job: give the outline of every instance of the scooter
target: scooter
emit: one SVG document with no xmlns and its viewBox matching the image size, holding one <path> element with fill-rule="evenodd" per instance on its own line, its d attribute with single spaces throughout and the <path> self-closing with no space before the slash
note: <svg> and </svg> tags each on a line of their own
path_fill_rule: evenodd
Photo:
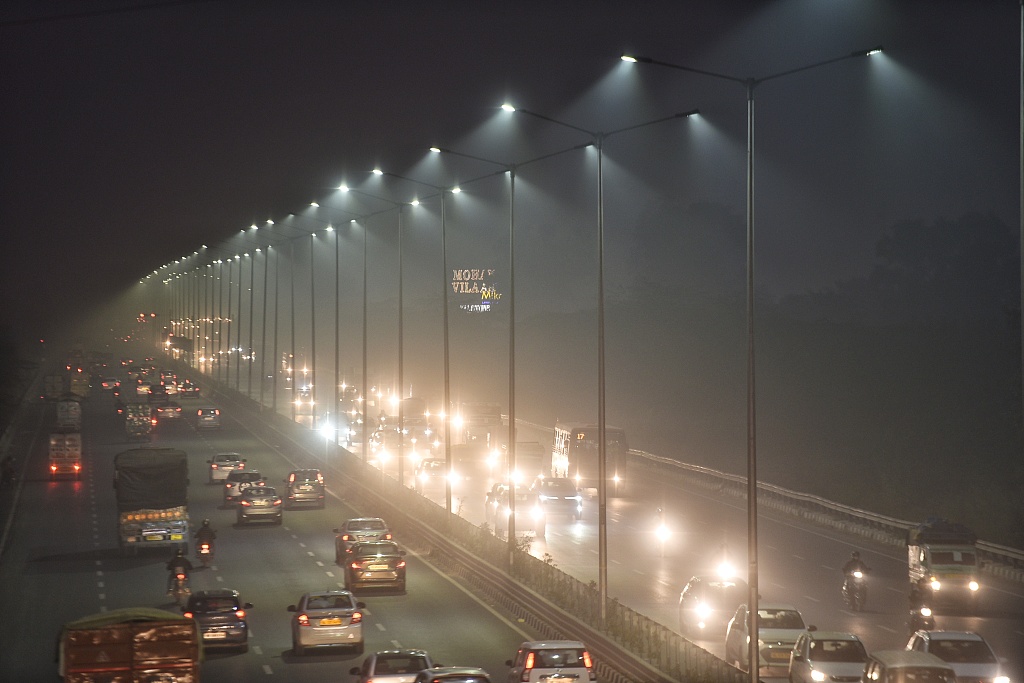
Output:
<svg viewBox="0 0 1024 683">
<path fill-rule="evenodd" d="M 196 554 L 203 567 L 209 567 L 214 555 L 214 551 L 212 542 L 206 541 L 200 541 L 196 543 Z"/>
<path fill-rule="evenodd" d="M 847 575 L 846 579 L 843 585 L 842 592 L 843 598 L 846 605 L 855 611 L 863 611 L 867 598 L 867 589 L 865 573 L 859 570 L 856 570 Z"/>
<path fill-rule="evenodd" d="M 932 609 L 926 605 L 919 605 L 921 606 L 911 608 L 908 624 L 909 631 L 911 635 L 920 630 L 935 630 L 936 626 L 936 621 Z"/>
</svg>

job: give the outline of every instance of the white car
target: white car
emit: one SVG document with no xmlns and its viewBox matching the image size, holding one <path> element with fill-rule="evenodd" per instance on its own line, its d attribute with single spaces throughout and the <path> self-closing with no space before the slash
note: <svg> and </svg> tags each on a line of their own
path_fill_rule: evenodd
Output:
<svg viewBox="0 0 1024 683">
<path fill-rule="evenodd" d="M 412 683 L 419 672 L 441 666 L 433 662 L 429 654 L 425 650 L 411 649 L 389 650 L 377 652 L 366 657 L 361 667 L 352 667 L 348 673 L 356 677 L 356 683 Z"/>
<path fill-rule="evenodd" d="M 758 632 L 759 670 L 766 676 L 784 676 L 790 661 L 790 654 L 799 638 L 810 631 L 798 610 L 791 605 L 778 603 L 759 603 L 757 612 Z M 748 666 L 748 649 L 749 611 L 746 605 L 740 605 L 727 627 L 725 649 L 726 661 L 746 670 Z"/>
<path fill-rule="evenodd" d="M 868 657 L 866 650 L 859 637 L 851 633 L 819 631 L 812 631 L 801 635 L 790 655 L 789 672 L 789 683 L 822 683 L 827 681 L 840 683 L 844 682 L 855 683 L 861 680 Z"/>
<path fill-rule="evenodd" d="M 208 481 L 211 483 L 226 480 L 230 472 L 238 470 L 244 470 L 246 461 L 240 454 L 232 452 L 218 453 L 211 459 L 207 461 L 209 465 L 209 477 Z"/>
<path fill-rule="evenodd" d="M 509 683 L 548 681 L 571 681 L 575 683 L 583 683 L 587 681 L 596 681 L 596 674 L 593 661 L 587 649 L 582 642 L 562 640 L 524 642 L 520 645 L 514 660 L 507 660 L 506 665 L 510 667 L 507 679 Z"/>
<path fill-rule="evenodd" d="M 296 605 L 290 605 L 287 610 L 295 613 L 292 622 L 292 653 L 301 657 L 309 648 L 340 646 L 352 648 L 357 655 L 364 651 L 364 639 L 362 626 L 364 603 L 356 601 L 352 593 L 346 590 L 329 590 L 304 594 Z"/>
<path fill-rule="evenodd" d="M 959 681 L 984 681 L 994 683 L 1009 683 L 1008 677 L 1003 673 L 1001 663 L 985 639 L 977 633 L 962 631 L 928 631 L 923 630 L 913 633 L 905 649 L 933 654 L 953 668 Z"/>
</svg>

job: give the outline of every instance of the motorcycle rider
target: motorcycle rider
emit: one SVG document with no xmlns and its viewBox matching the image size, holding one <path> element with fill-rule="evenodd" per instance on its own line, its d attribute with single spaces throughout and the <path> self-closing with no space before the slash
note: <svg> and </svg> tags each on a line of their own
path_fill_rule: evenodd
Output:
<svg viewBox="0 0 1024 683">
<path fill-rule="evenodd" d="M 859 551 L 853 551 L 849 560 L 843 566 L 842 570 L 845 578 L 843 588 L 844 596 L 850 588 L 851 579 L 854 572 L 860 571 L 863 575 L 870 571 L 870 568 L 861 560 Z"/>
<path fill-rule="evenodd" d="M 206 543 L 212 546 L 216 536 L 216 532 L 211 525 L 209 519 L 204 519 L 200 528 L 195 533 L 197 544 Z"/>
<path fill-rule="evenodd" d="M 168 578 L 167 593 L 171 594 L 173 590 L 176 575 L 180 573 L 184 574 L 187 582 L 189 573 L 193 570 L 193 566 L 189 560 L 184 556 L 184 550 L 179 548 L 174 556 L 167 562 L 166 567 L 169 572 Z"/>
</svg>

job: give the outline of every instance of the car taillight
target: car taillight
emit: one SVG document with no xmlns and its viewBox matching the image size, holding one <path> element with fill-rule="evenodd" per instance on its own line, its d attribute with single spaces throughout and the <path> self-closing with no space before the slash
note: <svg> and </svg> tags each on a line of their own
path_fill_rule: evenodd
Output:
<svg viewBox="0 0 1024 683">
<path fill-rule="evenodd" d="M 237 618 L 241 619 L 245 618 L 246 615 L 244 610 L 242 609 L 238 609 L 234 611 Z"/>
<path fill-rule="evenodd" d="M 192 612 L 184 612 L 183 615 L 186 618 L 193 618 L 194 616 Z"/>
<path fill-rule="evenodd" d="M 404 560 L 400 560 L 396 565 L 396 568 L 403 568 L 406 566 L 406 562 Z"/>
<path fill-rule="evenodd" d="M 309 626 L 309 620 L 308 615 L 304 614 L 300 614 L 296 616 L 299 626 Z"/>
<path fill-rule="evenodd" d="M 529 652 L 526 657 L 524 664 L 524 668 L 520 680 L 523 681 L 530 681 L 531 670 L 534 668 L 535 662 L 535 653 Z"/>
<path fill-rule="evenodd" d="M 344 541 L 350 541 L 354 540 L 352 536 L 349 534 L 343 534 L 340 538 Z"/>
<path fill-rule="evenodd" d="M 81 468 L 80 464 L 77 463 L 73 465 L 73 469 L 77 472 L 79 472 Z"/>
<path fill-rule="evenodd" d="M 251 506 L 251 502 L 249 500 L 243 499 L 238 503 L 242 506 Z"/>
<path fill-rule="evenodd" d="M 357 561 L 355 561 L 350 564 L 351 569 L 357 570 L 361 568 L 361 563 Z"/>
<path fill-rule="evenodd" d="M 236 465 L 236 469 L 244 469 L 245 465 L 245 463 L 243 462 L 241 462 Z"/>
<path fill-rule="evenodd" d="M 214 463 L 211 464 L 211 469 L 216 470 L 219 468 L 218 464 Z"/>
<path fill-rule="evenodd" d="M 282 504 L 282 499 L 275 499 L 273 503 L 274 506 L 277 506 Z"/>
<path fill-rule="evenodd" d="M 57 468 L 57 466 L 55 465 L 51 465 L 50 470 L 51 468 L 51 472 L 55 472 Z"/>
<path fill-rule="evenodd" d="M 225 488 L 230 489 L 232 485 L 229 483 L 230 484 L 225 484 Z"/>
<path fill-rule="evenodd" d="M 352 614 L 351 619 L 351 623 L 355 624 L 356 623 L 361 623 L 362 619 L 362 613 L 357 611 Z"/>
<path fill-rule="evenodd" d="M 588 651 L 584 650 L 583 655 L 583 659 L 584 665 L 587 669 L 591 669 L 593 667 L 593 663 L 590 655 Z"/>
<path fill-rule="evenodd" d="M 392 539 L 392 535 L 391 533 L 387 533 L 384 537 L 385 540 L 390 540 Z"/>
<path fill-rule="evenodd" d="M 185 578 L 185 574 L 183 573 L 180 573 L 176 574 L 176 579 L 180 581 L 183 581 Z"/>
</svg>

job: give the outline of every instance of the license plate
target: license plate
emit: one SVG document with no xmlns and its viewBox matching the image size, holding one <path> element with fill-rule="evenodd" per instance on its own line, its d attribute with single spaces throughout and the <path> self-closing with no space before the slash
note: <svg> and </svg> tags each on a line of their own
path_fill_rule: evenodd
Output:
<svg viewBox="0 0 1024 683">
<path fill-rule="evenodd" d="M 267 505 L 267 501 L 259 500 L 253 500 L 252 503 L 254 507 L 258 507 L 265 506 Z"/>
<path fill-rule="evenodd" d="M 321 626 L 336 626 L 341 625 L 342 621 L 340 618 L 324 618 L 319 621 Z"/>
<path fill-rule="evenodd" d="M 225 632 L 207 632 L 203 634 L 203 639 L 224 639 L 228 636 Z"/>
<path fill-rule="evenodd" d="M 788 661 L 790 654 L 789 652 L 780 650 L 774 650 L 769 653 L 770 658 L 778 660 L 784 659 Z"/>
<path fill-rule="evenodd" d="M 165 536 L 161 534 L 159 535 L 152 535 L 144 536 L 144 540 L 149 541 L 161 541 L 165 540 Z"/>
<path fill-rule="evenodd" d="M 171 534 L 170 536 L 170 540 L 183 540 L 183 534 Z"/>
<path fill-rule="evenodd" d="M 370 565 L 365 569 L 368 571 L 384 571 L 388 570 L 388 565 Z"/>
</svg>

